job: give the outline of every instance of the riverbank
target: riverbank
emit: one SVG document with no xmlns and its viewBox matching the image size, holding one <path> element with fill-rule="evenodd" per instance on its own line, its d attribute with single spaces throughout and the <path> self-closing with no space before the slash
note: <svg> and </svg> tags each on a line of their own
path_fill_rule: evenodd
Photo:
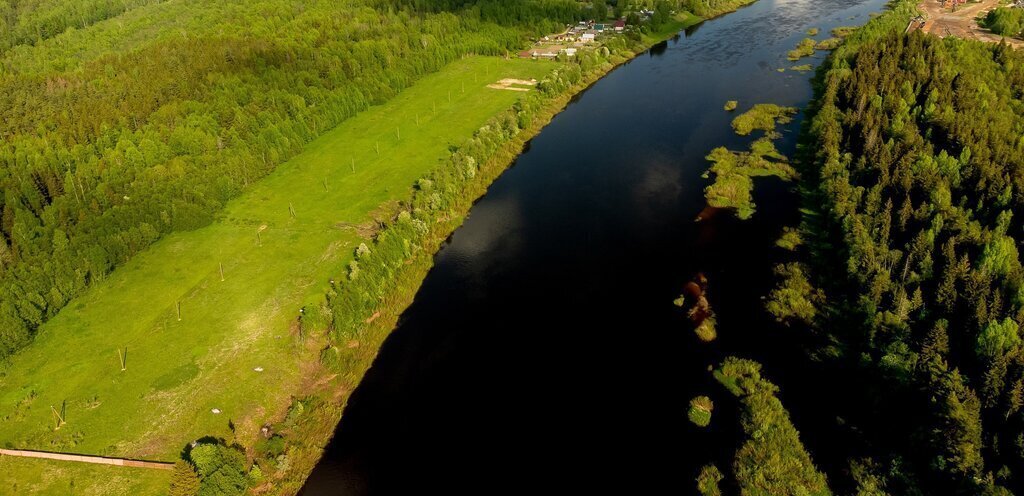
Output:
<svg viewBox="0 0 1024 496">
<path fill-rule="evenodd" d="M 543 103 L 529 123 L 493 152 L 488 159 L 481 163 L 472 181 L 466 183 L 456 202 L 448 207 L 446 214 L 437 217 L 419 241 L 415 254 L 398 265 L 398 269 L 389 274 L 392 282 L 377 304 L 361 313 L 340 329 L 333 329 L 333 335 L 349 338 L 328 348 L 336 373 L 324 368 L 320 377 L 310 382 L 318 385 L 318 389 L 302 400 L 302 417 L 281 432 L 290 442 L 288 451 L 289 463 L 293 470 L 288 474 L 268 481 L 254 491 L 258 494 L 293 494 L 299 490 L 320 458 L 324 448 L 330 441 L 349 398 L 372 363 L 382 343 L 396 326 L 401 315 L 414 299 L 424 278 L 433 266 L 433 257 L 450 235 L 461 225 L 473 204 L 485 194 L 489 185 L 513 164 L 529 141 L 535 136 L 578 95 L 610 72 L 655 45 L 668 40 L 684 29 L 700 23 L 705 19 L 684 12 L 674 22 L 655 32 L 643 35 L 641 44 L 625 53 L 609 53 L 603 64 L 582 75 L 579 81 Z M 328 325 L 317 329 L 310 329 L 311 333 L 325 337 L 332 333 Z M 379 235 L 386 236 L 387 228 Z"/>
<path fill-rule="evenodd" d="M 353 250 L 375 231 L 378 207 L 407 199 L 410 185 L 449 155 L 448 144 L 461 141 L 520 99 L 522 93 L 488 88 L 487 84 L 505 78 L 542 79 L 561 63 L 489 57 L 467 57 L 425 77 L 387 103 L 373 107 L 329 131 L 226 207 L 219 220 L 202 229 L 170 235 L 123 266 L 45 325 L 37 340 L 3 365 L 0 374 L 0 441 L 5 447 L 167 461 L 174 461 L 189 441 L 209 436 L 253 448 L 263 425 L 286 414 L 293 395 L 305 396 L 322 344 L 295 334 L 301 309 L 322 300 L 332 274 L 339 274 L 354 257 Z M 79 491 L 101 494 L 153 494 L 152 487 L 166 486 L 167 474 L 131 471 L 132 486 L 102 475 L 108 471 L 55 461 L 29 461 L 1 457 L 5 475 L 24 492 L 64 494 L 73 480 Z M 61 411 L 66 423 L 55 429 L 50 405 Z"/>
</svg>

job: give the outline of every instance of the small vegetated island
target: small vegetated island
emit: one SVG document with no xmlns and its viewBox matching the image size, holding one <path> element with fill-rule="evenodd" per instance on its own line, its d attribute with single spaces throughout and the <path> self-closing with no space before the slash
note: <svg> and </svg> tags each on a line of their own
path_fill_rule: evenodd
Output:
<svg viewBox="0 0 1024 496">
<path fill-rule="evenodd" d="M 722 147 L 714 149 L 706 158 L 713 164 L 705 176 L 714 175 L 714 182 L 705 189 L 705 196 L 709 206 L 717 208 L 726 208 L 734 210 L 739 218 L 746 219 L 753 215 L 756 207 L 752 199 L 753 177 L 775 176 L 789 181 L 798 176 L 795 171 L 789 164 L 786 157 L 779 153 L 772 141 L 779 136 L 775 126 L 790 122 L 797 109 L 770 104 L 756 104 L 749 110 L 734 118 L 731 125 L 737 134 L 745 137 L 759 130 L 763 135 L 752 143 L 747 152 L 735 152 Z"/>
<path fill-rule="evenodd" d="M 109 494 L 182 494 L 295 493 L 314 464 L 348 397 L 430 266 L 430 257 L 486 187 L 569 98 L 612 68 L 689 25 L 733 10 L 754 0 L 616 2 L 561 0 L 378 0 L 290 2 L 271 0 L 192 3 L 154 0 L 0 2 L 0 361 L 0 446 L 175 462 L 174 470 L 119 472 L 117 467 L 0 457 L 0 493 L 62 492 L 73 480 L 76 492 Z"/>
</svg>

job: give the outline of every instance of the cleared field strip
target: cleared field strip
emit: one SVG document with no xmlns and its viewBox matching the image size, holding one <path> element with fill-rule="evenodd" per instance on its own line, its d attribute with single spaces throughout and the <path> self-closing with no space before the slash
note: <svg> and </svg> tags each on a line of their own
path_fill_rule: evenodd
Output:
<svg viewBox="0 0 1024 496">
<path fill-rule="evenodd" d="M 449 147 L 463 143 L 492 116 L 512 105 L 523 93 L 489 89 L 487 85 L 503 79 L 538 80 L 556 67 L 556 63 L 474 57 L 458 61 L 423 79 L 382 106 L 369 109 L 328 132 L 227 205 L 214 223 L 198 230 L 170 235 L 114 272 L 107 280 L 76 300 L 43 327 L 36 341 L 0 368 L 0 444 L 10 448 L 79 452 L 113 457 L 175 459 L 186 442 L 208 435 L 253 444 L 261 426 L 285 410 L 294 395 L 302 395 L 303 379 L 315 365 L 319 350 L 306 348 L 295 337 L 292 327 L 304 305 L 315 304 L 329 288 L 329 279 L 343 277 L 364 232 L 354 227 L 372 224 L 373 214 L 381 205 L 407 198 L 414 182 L 450 156 Z M 50 405 L 61 406 L 62 427 L 55 430 Z"/>
</svg>

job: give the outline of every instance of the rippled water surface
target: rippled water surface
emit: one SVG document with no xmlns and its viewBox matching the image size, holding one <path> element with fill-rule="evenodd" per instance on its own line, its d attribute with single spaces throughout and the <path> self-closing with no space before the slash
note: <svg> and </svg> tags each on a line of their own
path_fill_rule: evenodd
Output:
<svg viewBox="0 0 1024 496">
<path fill-rule="evenodd" d="M 812 27 L 821 28 L 820 40 L 835 26 L 862 24 L 886 3 L 882 0 L 761 0 L 754 5 L 696 27 L 614 71 L 583 94 L 534 139 L 515 165 L 497 180 L 436 258 L 436 265 L 351 401 L 324 457 L 304 488 L 305 496 L 337 494 L 548 492 L 554 490 L 690 494 L 700 466 L 711 461 L 728 468 L 739 437 L 735 410 L 706 368 L 730 353 L 762 361 L 816 461 L 830 473 L 840 469 L 839 440 L 829 406 L 840 399 L 829 398 L 789 333 L 773 325 L 763 312 L 761 298 L 771 286 L 771 269 L 780 254 L 773 244 L 782 227 L 796 222 L 796 199 L 789 184 L 760 179 L 754 196 L 759 209 L 751 221 L 741 222 L 723 214 L 696 224 L 693 219 L 704 208 L 705 155 L 716 146 L 744 149 L 751 139 L 733 135 L 724 101 L 740 100 L 740 111 L 761 101 L 803 107 L 811 97 L 810 74 L 776 70 L 794 65 L 784 57 Z M 699 345 L 673 300 L 696 272 L 707 274 L 711 301 L 719 316 L 719 339 L 714 345 Z M 711 429 L 697 429 L 686 420 L 686 404 L 696 394 L 710 394 L 717 402 Z M 779 149 L 793 154 L 800 117 L 786 128 Z M 796 63 L 821 62 L 822 55 Z"/>
</svg>

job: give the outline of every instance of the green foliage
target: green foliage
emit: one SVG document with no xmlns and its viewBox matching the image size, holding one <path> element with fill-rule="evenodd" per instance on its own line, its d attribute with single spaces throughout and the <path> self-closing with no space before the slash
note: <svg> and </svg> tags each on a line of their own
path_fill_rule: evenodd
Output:
<svg viewBox="0 0 1024 496">
<path fill-rule="evenodd" d="M 793 66 L 789 69 L 796 71 L 801 72 L 808 72 L 814 69 L 813 68 L 810 64 L 804 64 L 802 65 Z"/>
<path fill-rule="evenodd" d="M 1024 281 L 1017 245 L 1024 197 L 1017 191 L 1024 177 L 1024 97 L 1019 90 L 1024 79 L 1024 53 L 1002 45 L 902 32 L 916 14 L 913 0 L 893 1 L 890 11 L 859 29 L 832 33 L 846 39 L 824 63 L 807 129 L 807 163 L 802 165 L 807 247 L 798 279 L 789 270 L 772 300 L 799 302 L 775 306 L 777 315 L 800 315 L 799 308 L 813 309 L 814 329 L 844 367 L 856 362 L 864 367 L 864 391 L 897 391 L 906 400 L 902 408 L 888 411 L 894 425 L 914 426 L 897 433 L 854 426 L 870 440 L 884 436 L 892 451 L 878 454 L 905 465 L 897 478 L 878 470 L 862 476 L 865 495 L 908 488 L 908 492 L 982 494 L 1000 490 L 986 474 L 1024 462 L 1024 452 L 1005 440 L 1024 439 L 1024 426 L 1018 420 L 1024 406 L 1024 360 L 1019 353 Z M 820 289 L 830 297 L 821 305 L 804 305 L 798 287 Z M 1021 474 L 1005 473 L 1009 486 L 1020 486 Z"/>
<path fill-rule="evenodd" d="M 9 384 L 33 385 L 42 409 L 67 399 L 75 430 L 85 433 L 73 451 L 133 456 L 110 446 L 125 446 L 125 440 L 147 439 L 146 448 L 155 458 L 174 459 L 185 441 L 207 435 L 230 437 L 225 415 L 235 419 L 261 411 L 275 412 L 294 392 L 306 370 L 297 364 L 316 359 L 318 340 L 302 342 L 288 332 L 305 306 L 300 328 L 307 332 L 319 317 L 332 275 L 337 280 L 360 242 L 366 242 L 375 258 L 379 251 L 357 229 L 339 226 L 374 226 L 377 206 L 411 199 L 410 185 L 450 157 L 449 144 L 465 141 L 493 116 L 512 108 L 524 93 L 489 89 L 482 83 L 503 78 L 541 79 L 560 64 L 493 57 L 467 57 L 421 79 L 397 98 L 352 117 L 307 146 L 305 151 L 228 203 L 216 223 L 194 231 L 174 234 L 152 246 L 69 305 L 44 326 L 47 337 L 7 359 L 3 369 Z M 29 392 L 18 387 L 0 387 L 0 419 L 0 439 L 25 448 L 69 451 L 70 430 L 54 431 L 37 417 L 48 410 L 17 418 L 14 406 Z M 334 346 L 348 351 L 339 362 L 349 378 L 364 365 L 351 358 L 355 351 L 346 340 Z M 116 348 L 128 344 L 128 370 L 121 374 Z M 262 246 L 256 246 L 254 232 L 260 224 L 269 226 L 262 234 Z M 466 93 L 456 92 L 449 104 L 447 92 L 465 82 Z M 175 301 L 182 301 L 183 321 L 175 319 Z M 139 411 L 162 411 L 159 423 Z M 53 359 L 67 355 L 70 349 L 83 360 Z M 98 408 L 83 405 L 96 396 L 102 401 Z M 256 432 L 239 432 L 239 438 L 255 440 Z M 222 260 L 226 274 L 222 282 L 217 265 Z M 395 139 L 395 127 L 402 124 L 401 142 Z M 289 203 L 293 204 L 298 217 L 289 217 Z M 372 144 L 382 142 L 379 157 Z M 404 288 L 415 287 L 415 282 L 403 281 Z M 227 415 L 209 413 L 214 406 Z M 13 303 L 0 298 L 0 308 Z M 238 424 L 252 430 L 257 423 Z M 360 338 L 363 347 L 375 345 Z"/>
<path fill-rule="evenodd" d="M 843 43 L 843 39 L 839 37 L 831 37 L 817 42 L 815 46 L 815 50 L 829 51 L 833 50 L 837 48 Z"/>
<path fill-rule="evenodd" d="M 992 241 L 984 246 L 980 259 L 980 268 L 998 277 L 1006 277 L 1011 276 L 1020 271 L 1021 267 L 1016 241 L 1008 236 L 1002 235 L 996 235 Z"/>
<path fill-rule="evenodd" d="M 741 495 L 831 495 L 824 475 L 816 469 L 809 455 L 804 448 L 786 410 L 775 396 L 776 386 L 762 377 L 760 363 L 728 356 L 716 372 L 715 377 L 732 392 L 738 396 L 742 406 L 741 423 L 746 439 L 735 455 L 733 470 Z"/>
<path fill-rule="evenodd" d="M 757 0 L 682 0 L 681 4 L 684 9 L 701 17 L 710 18 L 734 11 L 741 7 L 755 2 Z"/>
<path fill-rule="evenodd" d="M 738 106 L 738 101 L 734 100 L 730 100 L 726 102 L 724 106 L 724 110 L 729 111 L 735 111 Z"/>
<path fill-rule="evenodd" d="M 400 281 L 396 281 L 394 268 L 404 265 L 416 249 L 423 246 L 440 234 L 434 230 L 443 229 L 442 220 L 450 217 L 450 213 L 471 204 L 478 193 L 476 188 L 482 174 L 466 174 L 466 164 L 471 163 L 486 167 L 502 146 L 511 142 L 524 128 L 532 124 L 546 101 L 573 92 L 581 84 L 606 70 L 608 61 L 625 53 L 641 49 L 642 45 L 619 45 L 614 51 L 589 51 L 578 54 L 574 61 L 560 66 L 537 83 L 537 91 L 526 94 L 513 109 L 498 115 L 477 130 L 472 137 L 457 147 L 440 167 L 418 181 L 407 210 L 388 223 L 375 239 L 367 255 L 359 260 L 359 277 L 347 280 L 330 296 L 336 340 L 351 338 L 367 325 L 366 320 L 380 304 L 378 296 L 393 290 Z"/>
<path fill-rule="evenodd" d="M 780 322 L 788 324 L 799 322 L 806 324 L 812 324 L 818 314 L 818 308 L 824 304 L 825 300 L 823 292 L 813 287 L 805 273 L 805 269 L 800 263 L 788 263 L 776 267 L 775 272 L 779 280 L 778 286 L 770 292 L 766 306 L 768 311 Z"/>
<path fill-rule="evenodd" d="M 178 460 L 175 464 L 169 487 L 169 496 L 198 496 L 200 489 L 200 482 L 199 477 L 193 465 L 187 461 L 183 460 Z"/>
<path fill-rule="evenodd" d="M 717 339 L 717 331 L 716 320 L 714 316 L 709 316 L 701 321 L 697 326 L 694 331 L 698 338 L 703 342 L 711 342 Z"/>
<path fill-rule="evenodd" d="M 199 474 L 200 481 L 199 496 L 234 496 L 243 494 L 249 485 L 245 454 L 240 450 L 220 444 L 204 443 L 195 446 L 189 453 L 189 457 Z"/>
<path fill-rule="evenodd" d="M 858 27 L 854 26 L 842 26 L 831 29 L 831 33 L 833 37 L 844 38 L 851 35 L 859 29 Z M 878 25 L 876 22 L 876 26 Z"/>
<path fill-rule="evenodd" d="M 280 434 L 274 434 L 268 438 L 259 440 L 254 448 L 254 451 L 257 456 L 267 459 L 275 459 L 285 452 L 286 444 L 285 440 Z"/>
<path fill-rule="evenodd" d="M 732 122 L 732 126 L 737 135 L 746 136 L 756 130 L 760 130 L 766 133 L 772 133 L 778 124 L 786 124 L 792 121 L 792 116 L 797 113 L 797 109 L 789 107 L 785 107 L 773 104 L 756 104 L 749 110 L 735 117 Z"/>
<path fill-rule="evenodd" d="M 796 61 L 802 58 L 814 55 L 816 44 L 815 40 L 810 38 L 806 38 L 800 41 L 796 48 L 788 52 L 787 55 L 788 60 L 792 61 Z"/>
<path fill-rule="evenodd" d="M 756 207 L 752 199 L 753 177 L 774 176 L 789 181 L 797 176 L 795 170 L 786 162 L 786 158 L 778 152 L 770 139 L 762 138 L 752 143 L 749 152 L 732 152 L 723 147 L 716 148 L 705 158 L 713 163 L 707 174 L 714 174 L 714 182 L 705 189 L 705 197 L 710 207 L 735 209 L 738 218 L 747 219 L 753 215 Z"/>
<path fill-rule="evenodd" d="M 787 226 L 783 228 L 783 232 L 779 239 L 776 242 L 776 246 L 790 251 L 794 251 L 799 247 L 804 244 L 802 237 L 799 230 L 792 227 Z"/>
<path fill-rule="evenodd" d="M 703 466 L 697 478 L 697 487 L 701 496 L 721 496 L 722 492 L 719 487 L 719 483 L 724 477 L 719 469 L 715 465 L 712 464 Z"/>
<path fill-rule="evenodd" d="M 818 27 L 812 27 L 814 28 L 809 28 L 806 33 L 809 36 L 813 36 L 811 37 L 818 35 L 820 31 Z"/>
<path fill-rule="evenodd" d="M 38 328 L 74 298 L 164 236 L 209 225 L 229 201 L 304 148 L 313 139 L 369 107 L 384 103 L 419 79 L 470 53 L 500 55 L 519 48 L 525 35 L 543 27 L 554 28 L 579 16 L 579 3 L 569 0 L 538 0 L 459 2 L 450 13 L 440 3 L 363 0 L 343 3 L 313 0 L 293 10 L 280 0 L 191 3 L 149 0 L 60 2 L 17 2 L 13 13 L 0 21 L 17 26 L 11 33 L 0 28 L 0 45 L 27 42 L 20 30 L 29 30 L 34 44 L 0 53 L 0 192 L 0 335 L 0 359 L 28 343 Z M 83 27 L 47 40 L 68 26 Z M 91 23 L 115 15 L 118 22 Z"/>
<path fill-rule="evenodd" d="M 978 355 L 991 360 L 1012 350 L 1020 346 L 1021 342 L 1018 324 L 1012 320 L 1008 318 L 1001 321 L 993 321 L 987 324 L 978 337 L 976 349 Z"/>
<path fill-rule="evenodd" d="M 97 22 L 117 16 L 127 11 L 143 6 L 160 2 L 165 0 L 80 0 L 74 1 L 40 0 L 26 1 L 12 0 L 0 2 L 0 53 L 20 44 L 35 44 L 59 35 L 69 29 L 83 29 Z"/>
<path fill-rule="evenodd" d="M 1019 37 L 1024 35 L 1024 9 L 1018 8 L 1004 8 L 995 8 L 987 13 L 982 24 L 996 34 L 1012 37 Z"/>
<path fill-rule="evenodd" d="M 698 396 L 690 400 L 689 404 L 688 417 L 691 422 L 700 427 L 707 427 L 711 422 L 714 405 L 711 399 L 706 396 Z"/>
</svg>

